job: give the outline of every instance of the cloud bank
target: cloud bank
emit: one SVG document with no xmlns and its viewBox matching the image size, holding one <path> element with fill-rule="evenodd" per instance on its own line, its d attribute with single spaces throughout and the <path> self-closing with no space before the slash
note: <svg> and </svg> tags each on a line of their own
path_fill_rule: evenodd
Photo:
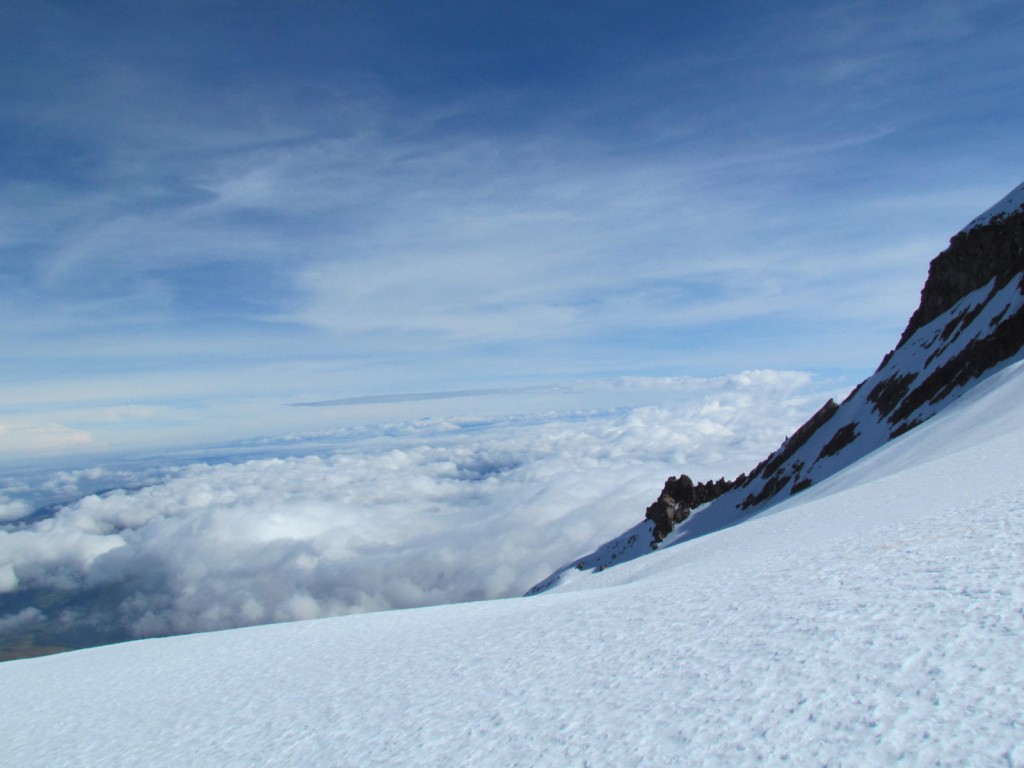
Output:
<svg viewBox="0 0 1024 768">
<path fill-rule="evenodd" d="M 259 459 L 219 464 L 199 463 L 164 470 L 161 482 L 140 468 L 136 480 L 151 481 L 146 487 L 88 495 L 42 519 L 9 520 L 0 531 L 0 625 L 58 635 L 86 627 L 111 639 L 191 632 L 270 622 L 518 595 L 559 566 L 638 520 L 668 474 L 686 472 L 700 479 L 746 471 L 825 398 L 807 374 L 764 371 L 689 382 L 676 402 L 611 411 L 550 413 L 507 422 L 451 418 L 359 440 L 332 454 Z M 50 488 L 64 492 L 109 480 L 131 481 L 131 474 L 98 471 L 59 474 L 50 479 Z M 25 508 L 10 499 L 2 501 L 8 519 Z"/>
</svg>

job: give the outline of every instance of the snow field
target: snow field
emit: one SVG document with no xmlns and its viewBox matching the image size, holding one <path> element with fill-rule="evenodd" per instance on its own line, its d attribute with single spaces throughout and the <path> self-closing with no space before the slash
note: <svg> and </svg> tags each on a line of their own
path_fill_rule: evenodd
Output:
<svg viewBox="0 0 1024 768">
<path fill-rule="evenodd" d="M 0 713 L 6 764 L 21 766 L 333 766 L 946 765 L 1024 765 L 1024 527 L 1020 519 L 1024 496 L 1021 366 L 1017 365 L 982 384 L 961 403 L 872 456 L 771 515 L 643 557 L 542 596 L 339 618 L 138 642 L 0 665 Z"/>
</svg>

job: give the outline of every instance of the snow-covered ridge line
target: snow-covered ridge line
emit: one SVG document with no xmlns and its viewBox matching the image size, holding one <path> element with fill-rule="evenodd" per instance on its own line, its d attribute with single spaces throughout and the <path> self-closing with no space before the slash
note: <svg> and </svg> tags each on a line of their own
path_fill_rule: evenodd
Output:
<svg viewBox="0 0 1024 768">
<path fill-rule="evenodd" d="M 966 233 L 976 228 L 994 223 L 998 223 L 1012 215 L 1024 211 L 1024 184 L 1021 184 L 989 209 L 969 223 L 961 232 Z"/>
<path fill-rule="evenodd" d="M 887 353 L 875 373 L 859 385 L 839 407 L 830 402 L 748 474 L 740 475 L 719 499 L 692 513 L 686 508 L 669 517 L 668 533 L 649 519 L 556 572 L 529 591 L 531 595 L 557 586 L 571 571 L 600 571 L 662 548 L 731 526 L 824 480 L 934 416 L 987 377 L 1024 356 L 1024 211 L 1024 184 L 975 221 L 981 223 L 952 237 L 949 247 L 931 262 L 918 309 L 914 312 L 895 349 Z"/>
</svg>

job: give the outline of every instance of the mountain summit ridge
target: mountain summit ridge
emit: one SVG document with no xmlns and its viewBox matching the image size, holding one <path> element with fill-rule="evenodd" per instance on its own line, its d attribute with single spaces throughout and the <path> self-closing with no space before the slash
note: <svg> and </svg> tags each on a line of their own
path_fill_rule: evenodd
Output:
<svg viewBox="0 0 1024 768">
<path fill-rule="evenodd" d="M 999 222 L 1017 213 L 1024 211 L 1024 182 L 1011 191 L 998 202 L 973 220 L 962 230 L 961 234 L 967 233 L 979 227 Z"/>
<path fill-rule="evenodd" d="M 858 385 L 840 405 L 830 400 L 756 467 L 727 484 L 728 490 L 696 510 L 673 507 L 668 489 L 680 481 L 670 477 L 659 500 L 648 508 L 648 518 L 593 552 L 560 569 L 527 592 L 532 595 L 552 588 L 574 571 L 599 571 L 659 549 L 737 524 L 831 476 L 931 418 L 990 375 L 1021 358 L 1024 351 L 1024 183 L 952 237 L 947 248 L 931 261 L 919 303 L 894 349 L 887 353 L 874 373 Z"/>
</svg>

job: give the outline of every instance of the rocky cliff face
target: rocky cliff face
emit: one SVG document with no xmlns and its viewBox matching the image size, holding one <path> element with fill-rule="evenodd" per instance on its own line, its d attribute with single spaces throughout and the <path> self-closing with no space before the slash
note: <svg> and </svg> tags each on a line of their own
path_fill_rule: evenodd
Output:
<svg viewBox="0 0 1024 768">
<path fill-rule="evenodd" d="M 646 520 L 574 564 L 577 569 L 601 569 L 665 546 L 733 525 L 837 472 L 935 415 L 988 375 L 1024 356 L 1024 188 L 1023 184 L 951 239 L 949 247 L 931 262 L 920 303 L 894 349 L 885 356 L 876 372 L 857 387 L 841 405 L 830 401 L 751 472 L 717 486 L 721 492 L 706 507 L 691 515 L 697 503 L 680 503 L 684 492 L 676 478 L 670 478 L 658 500 L 648 508 Z M 558 582 L 564 569 L 530 591 L 543 591 Z"/>
<path fill-rule="evenodd" d="M 898 346 L 905 344 L 919 329 L 947 311 L 968 294 L 994 281 L 993 289 L 997 291 L 1021 271 L 1021 256 L 1024 245 L 1024 213 L 1019 213 L 960 232 L 951 239 L 949 248 L 931 262 L 928 277 L 922 291 L 920 303 L 903 333 Z"/>
</svg>

